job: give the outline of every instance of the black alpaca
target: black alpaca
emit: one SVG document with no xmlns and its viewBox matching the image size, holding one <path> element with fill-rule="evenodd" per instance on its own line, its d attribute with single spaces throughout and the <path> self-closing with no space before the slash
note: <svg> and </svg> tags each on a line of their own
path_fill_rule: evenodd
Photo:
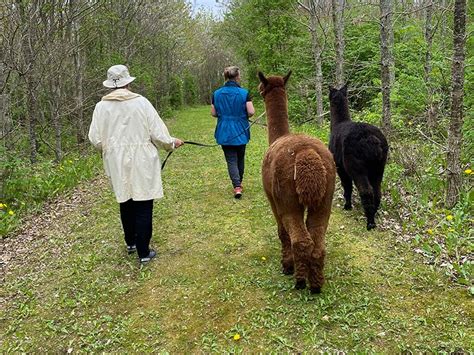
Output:
<svg viewBox="0 0 474 355">
<path fill-rule="evenodd" d="M 375 215 L 380 204 L 381 196 L 381 185 L 388 152 L 388 143 L 382 132 L 373 125 L 351 121 L 349 112 L 347 96 L 347 84 L 339 90 L 331 87 L 329 95 L 331 118 L 331 130 L 329 148 L 333 155 L 337 169 L 344 191 L 345 204 L 343 208 L 347 210 L 352 209 L 351 197 L 353 180 L 358 190 L 367 220 L 367 230 L 375 228 Z"/>
</svg>

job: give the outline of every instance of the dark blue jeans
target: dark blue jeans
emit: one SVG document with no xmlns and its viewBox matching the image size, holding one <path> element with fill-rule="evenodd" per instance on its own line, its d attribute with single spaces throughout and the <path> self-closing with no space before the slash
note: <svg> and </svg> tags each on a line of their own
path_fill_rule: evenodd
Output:
<svg viewBox="0 0 474 355">
<path fill-rule="evenodd" d="M 241 185 L 243 179 L 244 173 L 245 157 L 245 153 L 246 145 L 230 146 L 226 145 L 222 145 L 222 146 L 227 164 L 228 172 L 234 188 Z"/>
<path fill-rule="evenodd" d="M 147 257 L 150 251 L 149 249 L 149 245 L 152 235 L 152 222 L 153 200 L 137 201 L 131 199 L 123 203 L 120 203 L 120 212 L 122 224 L 124 231 L 126 244 L 129 246 L 136 245 L 139 258 Z"/>
</svg>

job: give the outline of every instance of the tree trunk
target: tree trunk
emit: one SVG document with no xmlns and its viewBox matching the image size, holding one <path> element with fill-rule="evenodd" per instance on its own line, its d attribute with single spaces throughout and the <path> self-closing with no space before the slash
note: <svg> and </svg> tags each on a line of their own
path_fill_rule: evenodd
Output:
<svg viewBox="0 0 474 355">
<path fill-rule="evenodd" d="M 33 2 L 30 6 L 34 7 L 31 12 L 27 9 L 28 4 L 24 4 L 21 0 L 17 0 L 17 4 L 20 15 L 21 25 L 23 25 L 26 29 L 22 35 L 21 42 L 21 48 L 24 66 L 23 67 L 24 72 L 22 77 L 24 84 L 26 99 L 29 136 L 30 158 L 31 163 L 35 163 L 37 159 L 37 152 L 38 144 L 36 134 L 37 116 L 38 112 L 36 99 L 35 96 L 35 91 L 37 87 L 36 79 L 34 73 L 35 60 L 32 45 L 35 40 L 32 25 L 37 15 L 36 7 L 37 3 Z"/>
<path fill-rule="evenodd" d="M 447 5 L 447 1 L 445 0 L 441 0 L 441 33 L 440 35 L 442 39 L 446 39 L 447 25 L 445 9 Z M 445 43 L 447 42 L 443 40 L 441 42 L 441 46 L 444 50 L 446 48 Z"/>
<path fill-rule="evenodd" d="M 322 48 L 320 39 L 318 35 L 317 29 L 318 25 L 318 15 L 317 0 L 309 0 L 308 4 L 309 9 L 310 23 L 310 28 L 312 44 L 312 48 L 315 71 L 315 84 L 316 106 L 316 112 L 318 125 L 322 125 L 324 120 L 323 113 L 323 94 L 322 90 L 323 84 L 322 61 L 321 62 L 322 52 Z"/>
<path fill-rule="evenodd" d="M 466 0 L 455 0 L 454 17 L 454 22 L 453 45 L 454 50 L 452 64 L 452 90 L 451 119 L 448 134 L 447 173 L 447 187 L 446 204 L 448 208 L 453 208 L 458 201 L 462 183 L 461 174 L 461 153 L 462 135 L 463 113 L 463 97 L 464 75 L 464 69 L 466 32 Z"/>
<path fill-rule="evenodd" d="M 425 54 L 424 75 L 425 83 L 427 90 L 427 122 L 431 132 L 433 128 L 435 128 L 437 119 L 436 115 L 437 111 L 435 107 L 435 103 L 433 101 L 433 89 L 431 79 L 431 73 L 432 69 L 431 62 L 431 57 L 433 38 L 434 34 L 432 24 L 433 4 L 433 0 L 426 0 L 425 5 L 425 39 L 427 48 Z"/>
<path fill-rule="evenodd" d="M 9 105 L 9 95 L 4 93 L 0 95 L 0 143 L 3 149 L 7 150 L 10 148 L 8 143 L 9 141 L 10 126 Z M 0 164 L 0 200 L 4 200 L 4 185 L 9 172 L 4 163 L 7 159 L 7 154 L 2 153 L 0 156 L 0 162 L 3 164 Z M 0 63 L 0 88 L 4 88 L 6 80 L 5 69 L 4 65 Z"/>
<path fill-rule="evenodd" d="M 11 119 L 9 113 L 10 112 L 9 107 L 10 103 L 9 96 L 6 92 L 6 82 L 7 80 L 6 69 L 3 63 L 0 63 L 0 88 L 4 89 L 0 95 L 0 141 L 4 146 L 5 148 L 9 148 L 8 142 L 9 142 L 8 138 L 11 128 Z"/>
<path fill-rule="evenodd" d="M 84 142 L 85 130 L 84 130 L 83 107 L 83 74 L 80 38 L 80 19 L 75 18 L 72 22 L 72 38 L 74 45 L 74 50 L 73 55 L 75 71 L 75 93 L 76 115 L 76 137 L 77 143 L 80 147 Z M 80 0 L 70 0 L 71 16 L 76 16 L 77 4 L 80 4 Z"/>
<path fill-rule="evenodd" d="M 344 85 L 344 45 L 345 47 L 344 38 L 344 17 L 343 19 L 344 11 L 344 0 L 332 0 L 332 14 L 334 30 L 335 41 L 336 57 L 336 71 L 335 69 L 336 84 L 339 88 Z"/>
<path fill-rule="evenodd" d="M 55 135 L 55 159 L 58 164 L 61 160 L 63 155 L 62 148 L 62 127 L 60 111 L 61 90 L 60 83 L 61 81 L 60 76 L 53 78 L 51 83 L 50 92 L 51 97 L 50 101 L 51 119 L 54 127 Z"/>
<path fill-rule="evenodd" d="M 394 80 L 393 59 L 393 37 L 392 14 L 392 0 L 380 0 L 380 4 L 381 30 L 380 34 L 381 42 L 380 40 L 381 50 L 381 74 L 382 108 L 382 128 L 385 133 L 389 135 L 391 131 L 391 103 L 390 99 L 391 87 Z"/>
<path fill-rule="evenodd" d="M 76 134 L 78 146 L 84 144 L 84 137 L 85 133 L 84 129 L 83 106 L 83 76 L 82 63 L 80 50 L 77 46 L 74 55 L 74 61 L 76 74 L 75 79 L 75 96 L 77 117 L 76 118 Z M 79 41 L 77 41 L 75 45 L 79 45 Z"/>
</svg>

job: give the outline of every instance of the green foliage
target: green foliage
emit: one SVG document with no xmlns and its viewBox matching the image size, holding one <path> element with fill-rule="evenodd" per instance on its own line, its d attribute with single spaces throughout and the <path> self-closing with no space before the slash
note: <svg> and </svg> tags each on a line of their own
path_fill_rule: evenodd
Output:
<svg viewBox="0 0 474 355">
<path fill-rule="evenodd" d="M 34 165 L 32 165 L 27 161 L 11 157 L 1 163 L 0 170 L 8 171 L 8 178 L 5 180 L 3 188 L 4 200 L 0 202 L 8 207 L 0 209 L 0 236 L 5 235 L 14 230 L 21 221 L 21 217 L 38 209 L 46 201 L 74 187 L 81 181 L 89 179 L 97 174 L 100 167 L 98 155 L 83 156 L 75 155 L 70 155 L 57 164 L 48 159 L 41 161 Z"/>
<path fill-rule="evenodd" d="M 407 142 L 391 142 L 391 157 L 387 165 L 384 177 L 383 188 L 387 197 L 382 206 L 396 216 L 403 226 L 404 232 L 411 236 L 413 245 L 419 249 L 425 256 L 438 265 L 442 265 L 448 274 L 459 283 L 469 286 L 474 277 L 472 263 L 469 259 L 469 253 L 474 249 L 474 236 L 472 231 L 473 195 L 469 188 L 473 182 L 474 175 L 471 171 L 468 164 L 464 165 L 463 178 L 464 182 L 460 201 L 452 211 L 444 210 L 445 184 L 445 178 L 443 173 L 445 168 L 445 155 L 439 153 L 437 147 L 430 142 L 421 144 L 417 141 Z"/>
<path fill-rule="evenodd" d="M 171 77 L 170 88 L 170 102 L 172 109 L 176 109 L 180 108 L 183 104 L 183 83 L 180 77 L 175 75 Z"/>
<path fill-rule="evenodd" d="M 346 76 L 351 88 L 357 89 L 357 92 L 351 93 L 351 106 L 358 111 L 368 106 L 371 100 L 375 98 L 379 90 L 380 78 L 380 68 L 379 27 L 377 23 L 367 22 L 363 22 L 345 28 L 346 43 L 345 54 L 345 62 L 347 63 Z M 326 72 L 323 74 L 327 75 L 330 73 Z"/>
<path fill-rule="evenodd" d="M 224 36 L 232 46 L 245 64 L 244 70 L 247 75 L 248 86 L 253 95 L 257 95 L 258 79 L 256 74 L 259 70 L 267 74 L 279 74 L 286 73 L 291 67 L 292 58 L 301 57 L 298 44 L 300 35 L 304 36 L 302 29 L 297 25 L 291 16 L 291 12 L 296 1 L 280 0 L 263 1 L 259 0 L 249 0 L 233 6 L 230 12 L 226 15 L 221 30 Z"/>
<path fill-rule="evenodd" d="M 183 100 L 185 105 L 189 105 L 190 106 L 194 105 L 198 103 L 199 96 L 198 89 L 197 78 L 190 73 L 191 72 L 187 72 L 184 74 L 183 83 L 183 89 L 184 95 Z"/>
</svg>

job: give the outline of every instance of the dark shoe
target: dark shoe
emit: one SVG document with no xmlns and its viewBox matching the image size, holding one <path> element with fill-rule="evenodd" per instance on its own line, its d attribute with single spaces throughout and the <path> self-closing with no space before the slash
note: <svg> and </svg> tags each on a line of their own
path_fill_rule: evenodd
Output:
<svg viewBox="0 0 474 355">
<path fill-rule="evenodd" d="M 128 246 L 127 244 L 127 252 L 129 255 L 134 253 L 135 251 L 136 253 L 137 248 L 136 250 L 136 245 Z"/>
<path fill-rule="evenodd" d="M 234 188 L 234 196 L 236 199 L 240 199 L 242 195 L 242 188 L 239 186 L 238 186 Z"/>
<path fill-rule="evenodd" d="M 155 253 L 157 252 L 152 249 L 150 249 L 148 256 L 141 258 L 139 258 L 139 260 L 141 264 L 145 264 L 149 262 L 154 258 L 155 258 L 157 254 Z"/>
</svg>

